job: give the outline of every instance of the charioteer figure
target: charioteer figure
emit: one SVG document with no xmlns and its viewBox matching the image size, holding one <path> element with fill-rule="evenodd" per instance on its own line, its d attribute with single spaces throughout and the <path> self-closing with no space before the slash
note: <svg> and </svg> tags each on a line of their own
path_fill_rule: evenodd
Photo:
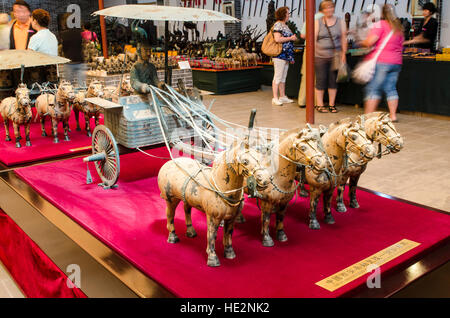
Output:
<svg viewBox="0 0 450 318">
<path fill-rule="evenodd" d="M 159 88 L 164 88 L 165 83 L 159 80 L 157 74 L 157 70 L 155 66 L 149 61 L 151 54 L 151 48 L 149 44 L 145 43 L 141 43 L 138 48 L 138 53 L 139 59 L 133 66 L 130 73 L 130 82 L 133 89 L 137 92 L 142 94 L 146 94 L 150 92 L 150 84 Z"/>
</svg>

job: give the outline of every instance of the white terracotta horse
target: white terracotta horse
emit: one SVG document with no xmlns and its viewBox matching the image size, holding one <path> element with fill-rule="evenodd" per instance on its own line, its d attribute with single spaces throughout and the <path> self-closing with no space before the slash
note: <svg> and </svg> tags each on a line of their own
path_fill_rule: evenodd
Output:
<svg viewBox="0 0 450 318">
<path fill-rule="evenodd" d="M 47 136 L 45 129 L 45 120 L 46 116 L 50 116 L 52 121 L 52 131 L 55 144 L 59 142 L 58 135 L 58 122 L 61 121 L 64 128 L 64 140 L 69 141 L 70 139 L 68 135 L 69 129 L 69 119 L 71 112 L 70 104 L 74 101 L 75 95 L 72 84 L 66 81 L 62 81 L 59 86 L 56 95 L 46 93 L 42 94 L 36 99 L 35 106 L 41 120 L 41 124 L 42 136 Z"/>
<path fill-rule="evenodd" d="M 371 142 L 379 143 L 380 147 L 378 153 L 380 158 L 382 154 L 381 149 L 381 145 L 384 145 L 387 149 L 387 153 L 398 153 L 403 147 L 403 139 L 397 131 L 390 118 L 388 113 L 376 112 L 358 117 L 357 121 L 363 126 L 367 136 Z M 359 204 L 356 198 L 356 188 L 360 177 L 367 167 L 367 162 L 361 162 L 363 163 L 350 166 L 341 180 L 341 182 L 338 188 L 336 212 L 346 212 L 346 208 L 343 199 L 343 195 L 346 183 L 350 179 L 349 190 L 350 207 L 355 208 L 359 208 Z M 358 163 L 358 157 L 353 154 L 349 154 L 349 163 Z"/>
<path fill-rule="evenodd" d="M 20 149 L 21 145 L 20 142 L 21 138 L 20 131 L 20 125 L 25 126 L 26 146 L 31 146 L 30 135 L 30 125 L 32 117 L 31 107 L 31 103 L 29 95 L 29 90 L 25 84 L 19 84 L 19 86 L 15 92 L 16 97 L 8 97 L 3 99 L 0 105 L 0 113 L 3 119 L 3 122 L 5 127 L 6 141 L 11 141 L 9 129 L 9 120 L 11 120 L 13 124 L 14 130 L 16 147 Z"/>
<path fill-rule="evenodd" d="M 244 176 L 253 177 L 259 189 L 267 188 L 271 177 L 266 167 L 262 166 L 263 159 L 261 153 L 249 147 L 246 142 L 234 143 L 232 148 L 222 153 L 214 162 L 213 166 L 209 167 L 201 164 L 197 161 L 189 158 L 179 158 L 170 161 L 163 165 L 158 174 L 158 185 L 161 192 L 161 197 L 166 201 L 167 227 L 169 232 L 168 243 L 177 243 L 179 239 L 175 232 L 174 222 L 175 210 L 180 201 L 184 202 L 185 217 L 187 229 L 186 236 L 191 238 L 196 236 L 195 230 L 192 226 L 191 213 L 191 208 L 194 207 L 206 213 L 208 227 L 207 236 L 207 251 L 208 258 L 207 265 L 219 267 L 220 263 L 215 250 L 215 244 L 218 228 L 221 222 L 224 221 L 224 230 L 223 241 L 225 258 L 232 259 L 236 257 L 232 244 L 232 235 L 235 219 L 238 213 L 244 194 L 243 190 Z"/>
</svg>

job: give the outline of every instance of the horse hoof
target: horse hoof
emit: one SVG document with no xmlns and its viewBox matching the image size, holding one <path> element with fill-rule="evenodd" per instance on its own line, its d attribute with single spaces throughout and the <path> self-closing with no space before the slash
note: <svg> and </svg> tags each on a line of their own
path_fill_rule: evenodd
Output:
<svg viewBox="0 0 450 318">
<path fill-rule="evenodd" d="M 194 238 L 198 235 L 197 234 L 195 230 L 191 225 L 189 228 L 188 226 L 186 233 L 186 237 L 190 238 Z"/>
<path fill-rule="evenodd" d="M 31 142 L 30 141 L 26 141 L 26 145 L 27 147 L 31 146 Z"/>
<path fill-rule="evenodd" d="M 217 256 L 215 255 L 213 256 L 208 256 L 208 258 L 207 265 L 211 267 L 216 267 L 220 266 L 220 262 Z"/>
<path fill-rule="evenodd" d="M 53 142 L 55 143 L 59 143 L 59 139 L 55 138 Z"/>
<path fill-rule="evenodd" d="M 277 233 L 277 240 L 281 242 L 286 242 L 288 239 L 287 235 L 285 234 L 284 230 L 278 230 Z"/>
<path fill-rule="evenodd" d="M 10 137 L 6 137 L 5 140 L 6 141 L 11 141 L 11 138 Z"/>
<path fill-rule="evenodd" d="M 246 219 L 245 221 L 245 218 L 242 213 L 240 214 L 236 217 L 235 223 L 239 223 L 240 224 L 245 223 Z"/>
<path fill-rule="evenodd" d="M 175 232 L 171 232 L 169 235 L 168 239 L 168 243 L 173 243 L 171 244 L 178 243 L 180 241 L 178 237 Z"/>
<path fill-rule="evenodd" d="M 347 212 L 347 210 L 344 203 L 338 203 L 336 209 L 337 212 L 343 213 Z"/>
<path fill-rule="evenodd" d="M 67 136 L 65 136 L 64 139 L 64 141 L 70 141 L 70 138 Z"/>
<path fill-rule="evenodd" d="M 265 247 L 270 247 L 274 246 L 274 242 L 272 238 L 268 235 L 266 235 L 263 237 L 262 244 Z"/>
<path fill-rule="evenodd" d="M 301 189 L 303 190 L 300 190 L 299 195 L 302 197 L 308 197 L 309 195 L 309 194 L 305 189 Z"/>
<path fill-rule="evenodd" d="M 228 259 L 234 259 L 236 256 L 234 249 L 233 250 L 232 246 L 229 246 L 225 248 L 224 253 L 224 257 Z"/>
<path fill-rule="evenodd" d="M 48 136 L 46 132 L 42 132 L 42 134 L 40 134 L 44 137 L 47 137 Z"/>
<path fill-rule="evenodd" d="M 81 129 L 82 128 L 78 127 L 77 126 L 76 131 L 81 131 Z"/>
<path fill-rule="evenodd" d="M 21 148 L 21 144 L 18 142 L 16 142 L 16 148 Z"/>
<path fill-rule="evenodd" d="M 327 224 L 334 224 L 335 222 L 335 221 L 332 215 L 331 216 L 331 212 L 330 214 L 326 215 L 324 219 L 324 222 Z"/>
<path fill-rule="evenodd" d="M 222 220 L 219 225 L 219 227 L 222 227 L 223 229 L 224 225 L 224 220 Z"/>
<path fill-rule="evenodd" d="M 355 200 L 351 200 L 353 201 L 350 201 L 350 207 L 353 208 L 358 208 L 360 207 L 359 203 Z"/>
<path fill-rule="evenodd" d="M 92 136 L 91 132 L 88 132 L 87 135 L 88 137 L 92 137 Z"/>
<path fill-rule="evenodd" d="M 316 230 L 320 229 L 320 225 L 318 221 L 314 219 L 315 220 L 310 220 L 309 227 L 311 229 Z"/>
</svg>

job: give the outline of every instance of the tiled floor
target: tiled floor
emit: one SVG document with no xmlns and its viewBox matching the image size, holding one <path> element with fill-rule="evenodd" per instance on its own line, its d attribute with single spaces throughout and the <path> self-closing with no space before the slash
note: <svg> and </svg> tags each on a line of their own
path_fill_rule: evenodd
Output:
<svg viewBox="0 0 450 318">
<path fill-rule="evenodd" d="M 11 277 L 0 261 L 0 298 L 24 298 L 24 296 L 21 291 L 12 279 Z"/>
<path fill-rule="evenodd" d="M 450 212 L 450 121 L 409 115 L 399 114 L 399 122 L 396 127 L 405 140 L 405 147 L 400 153 L 384 157 L 380 160 L 376 159 L 371 162 L 366 172 L 362 175 L 359 185 L 373 190 Z M 247 126 L 251 108 L 257 108 L 256 126 L 277 127 L 287 129 L 305 126 L 305 109 L 298 108 L 295 103 L 282 106 L 272 106 L 270 88 L 265 88 L 261 91 L 241 94 L 218 96 L 205 96 L 205 103 L 208 107 L 211 101 L 215 100 L 211 109 L 214 113 L 223 119 Z M 339 114 L 322 114 L 316 113 L 316 125 L 322 124 L 327 126 L 331 123 L 343 118 L 354 116 L 363 113 L 363 109 L 350 106 L 339 106 Z M 0 297 L 24 297 L 0 262 Z"/>
</svg>

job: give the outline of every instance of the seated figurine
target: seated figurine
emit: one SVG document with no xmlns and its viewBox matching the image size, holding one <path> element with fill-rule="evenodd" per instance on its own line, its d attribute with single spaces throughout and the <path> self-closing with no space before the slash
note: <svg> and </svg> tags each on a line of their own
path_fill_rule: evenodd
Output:
<svg viewBox="0 0 450 318">
<path fill-rule="evenodd" d="M 133 89 L 137 92 L 142 94 L 146 94 L 150 92 L 150 85 L 156 86 L 160 88 L 164 88 L 164 82 L 159 81 L 156 68 L 153 64 L 149 61 L 151 53 L 149 45 L 144 43 L 139 45 L 138 52 L 139 59 L 133 66 L 130 73 L 130 82 Z"/>
</svg>

